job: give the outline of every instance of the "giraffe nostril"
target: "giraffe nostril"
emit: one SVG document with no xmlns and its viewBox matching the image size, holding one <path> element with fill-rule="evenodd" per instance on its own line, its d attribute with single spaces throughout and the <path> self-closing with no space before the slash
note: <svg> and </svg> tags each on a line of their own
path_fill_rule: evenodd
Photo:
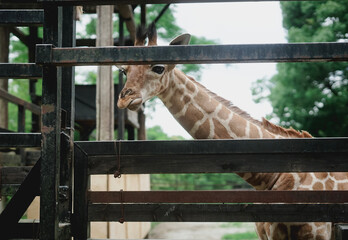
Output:
<svg viewBox="0 0 348 240">
<path fill-rule="evenodd" d="M 126 90 L 121 92 L 121 96 L 120 94 L 121 98 L 127 97 L 125 96 L 130 95 L 133 93 L 133 90 L 129 89 Z"/>
</svg>

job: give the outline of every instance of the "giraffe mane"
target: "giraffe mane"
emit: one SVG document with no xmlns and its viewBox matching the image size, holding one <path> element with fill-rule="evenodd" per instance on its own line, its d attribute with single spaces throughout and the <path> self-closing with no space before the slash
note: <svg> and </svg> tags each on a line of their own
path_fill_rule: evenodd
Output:
<svg viewBox="0 0 348 240">
<path fill-rule="evenodd" d="M 191 77 L 189 75 L 188 78 L 204 90 L 211 96 L 232 111 L 237 114 L 249 121 L 259 126 L 264 128 L 270 132 L 287 138 L 312 138 L 313 136 L 306 131 L 298 131 L 294 129 L 291 127 L 288 129 L 282 127 L 274 124 L 270 122 L 266 119 L 262 117 L 262 121 L 257 120 L 253 118 L 245 111 L 234 105 L 231 101 L 227 100 L 224 98 L 219 96 L 215 93 L 211 91 Z"/>
</svg>

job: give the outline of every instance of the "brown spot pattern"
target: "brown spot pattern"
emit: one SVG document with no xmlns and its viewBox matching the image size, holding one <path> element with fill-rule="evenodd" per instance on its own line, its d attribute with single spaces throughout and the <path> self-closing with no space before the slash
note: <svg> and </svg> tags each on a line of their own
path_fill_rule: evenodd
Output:
<svg viewBox="0 0 348 240">
<path fill-rule="evenodd" d="M 201 124 L 195 134 L 195 138 L 198 139 L 207 139 L 209 135 L 210 131 L 210 126 L 208 118 L 203 124 Z"/>
<path fill-rule="evenodd" d="M 313 190 L 324 190 L 324 185 L 320 182 L 316 182 L 313 186 Z"/>
</svg>

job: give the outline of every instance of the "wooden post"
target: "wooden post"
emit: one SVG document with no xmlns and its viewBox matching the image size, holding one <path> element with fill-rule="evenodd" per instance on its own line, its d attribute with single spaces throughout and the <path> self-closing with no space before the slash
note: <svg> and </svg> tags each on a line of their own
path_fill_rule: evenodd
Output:
<svg viewBox="0 0 348 240">
<path fill-rule="evenodd" d="M 114 86 L 111 66 L 99 66 L 98 71 L 96 89 L 96 122 L 97 140 L 112 140 L 114 137 Z M 114 6 L 97 6 L 98 21 L 97 22 L 97 37 L 96 46 L 113 46 L 113 40 L 112 36 L 113 30 L 112 18 Z M 104 222 L 93 222 L 91 225 L 91 238 L 109 238 L 109 224 Z M 97 176 L 91 176 L 91 190 L 108 190 L 108 175 L 99 175 Z"/>
</svg>

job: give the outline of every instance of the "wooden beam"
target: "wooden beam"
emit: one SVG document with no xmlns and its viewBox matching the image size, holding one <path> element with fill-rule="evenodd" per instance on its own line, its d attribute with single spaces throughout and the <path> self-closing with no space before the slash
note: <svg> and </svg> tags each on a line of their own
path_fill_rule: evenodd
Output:
<svg viewBox="0 0 348 240">
<path fill-rule="evenodd" d="M 256 44 L 234 45 L 199 45 L 177 46 L 157 46 L 135 47 L 123 47 L 83 48 L 51 48 L 46 45 L 37 45 L 37 51 L 41 51 L 41 55 L 37 57 L 36 61 L 38 64 L 69 65 L 83 66 L 84 65 L 108 65 L 123 64 L 127 65 L 152 64 L 190 64 L 188 63 L 203 64 L 232 63 L 248 63 L 255 62 L 259 63 L 266 62 L 305 62 L 348 61 L 348 43 L 336 43 L 297 43 L 275 44 Z"/>
<path fill-rule="evenodd" d="M 118 165 L 117 159 L 118 153 L 115 149 L 115 145 L 119 146 L 121 143 L 121 174 L 173 173 L 217 173 L 240 172 L 325 172 L 330 171 L 335 172 L 341 172 L 348 171 L 346 160 L 348 156 L 348 138 L 313 138 L 311 139 L 278 139 L 222 140 L 158 141 L 124 141 L 120 143 L 115 141 L 105 142 L 75 142 L 89 155 L 89 174 L 114 173 Z"/>
<path fill-rule="evenodd" d="M 348 202 L 348 191 L 266 191 L 244 190 L 221 190 L 219 191 L 114 191 L 110 192 L 100 191 L 89 191 L 88 196 L 89 202 L 94 203 L 164 203 L 243 203 L 247 202 L 250 203 L 344 203 Z"/>
<path fill-rule="evenodd" d="M 314 222 L 348 222 L 348 204 L 90 204 L 88 208 L 89 216 L 89 221 L 118 221 L 121 217 L 127 222 L 140 222 L 144 221 L 149 222 Z"/>
<path fill-rule="evenodd" d="M 21 99 L 13 95 L 2 89 L 0 89 L 0 98 L 5 99 L 5 100 L 15 104 L 23 107 L 28 110 L 37 115 L 40 115 L 41 113 L 41 107 L 34 104 Z"/>
<path fill-rule="evenodd" d="M 119 4 L 118 5 L 117 3 L 116 8 L 118 8 L 119 14 L 122 19 L 125 23 L 128 31 L 130 35 L 130 37 L 133 42 L 135 41 L 136 25 L 134 19 L 134 17 L 132 7 L 131 5 Z"/>
</svg>

